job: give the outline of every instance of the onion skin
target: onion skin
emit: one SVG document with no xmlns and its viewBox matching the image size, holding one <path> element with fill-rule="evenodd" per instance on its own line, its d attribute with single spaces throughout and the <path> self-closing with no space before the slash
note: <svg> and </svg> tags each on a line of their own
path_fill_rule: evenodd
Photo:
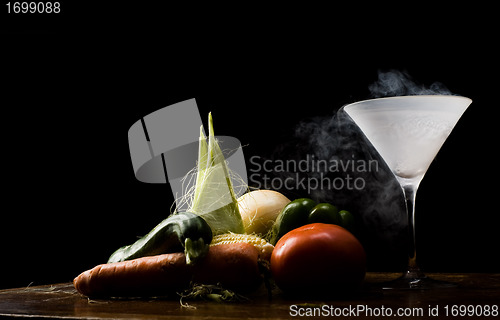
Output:
<svg viewBox="0 0 500 320">
<path fill-rule="evenodd" d="M 287 197 L 277 191 L 269 190 L 257 190 L 245 194 L 238 199 L 238 203 L 240 214 L 242 218 L 246 234 L 256 234 L 261 236 L 265 236 L 271 228 L 280 212 L 290 201 Z"/>
</svg>

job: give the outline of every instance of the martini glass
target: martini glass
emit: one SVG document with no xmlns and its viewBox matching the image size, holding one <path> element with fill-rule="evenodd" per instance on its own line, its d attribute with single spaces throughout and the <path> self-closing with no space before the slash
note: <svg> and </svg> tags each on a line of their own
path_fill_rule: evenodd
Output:
<svg viewBox="0 0 500 320">
<path fill-rule="evenodd" d="M 417 96 L 405 96 L 384 98 L 361 101 L 344 106 L 344 110 L 362 131 L 367 138 L 387 164 L 400 184 L 405 197 L 409 234 L 409 260 L 407 269 L 400 278 L 388 284 L 385 288 L 397 288 L 422 289 L 451 286 L 451 284 L 431 279 L 424 274 L 417 265 L 415 239 L 415 198 L 418 187 L 423 177 L 434 158 L 460 118 L 472 101 L 468 98 L 456 96 L 432 95 L 421 95 Z"/>
</svg>

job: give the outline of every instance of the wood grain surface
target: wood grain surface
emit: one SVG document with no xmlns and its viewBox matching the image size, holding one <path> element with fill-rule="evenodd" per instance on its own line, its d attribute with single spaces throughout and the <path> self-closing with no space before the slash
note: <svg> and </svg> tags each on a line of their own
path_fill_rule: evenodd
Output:
<svg viewBox="0 0 500 320">
<path fill-rule="evenodd" d="M 385 318 L 380 313 L 392 312 L 392 317 L 400 309 L 408 314 L 398 318 L 439 318 L 434 315 L 437 311 L 440 318 L 451 315 L 452 306 L 474 306 L 484 311 L 485 305 L 498 307 L 500 294 L 500 274 L 459 274 L 455 273 L 439 274 L 428 274 L 435 279 L 454 282 L 458 285 L 454 288 L 426 290 L 383 290 L 380 283 L 396 278 L 399 274 L 391 273 L 367 273 L 365 288 L 357 296 L 341 297 L 333 299 L 287 298 L 276 288 L 270 299 L 265 289 L 248 296 L 248 301 L 233 303 L 219 303 L 211 301 L 184 301 L 190 307 L 182 307 L 178 298 L 110 299 L 91 300 L 77 293 L 70 282 L 50 285 L 0 290 L 0 318 L 8 318 L 12 317 L 70 319 L 195 319 L 205 318 L 226 319 L 243 319 L 266 318 L 278 319 L 305 318 L 307 312 L 323 310 L 323 316 L 333 317 L 333 312 L 344 312 L 344 318 Z M 466 318 L 476 318 L 470 315 Z"/>
</svg>

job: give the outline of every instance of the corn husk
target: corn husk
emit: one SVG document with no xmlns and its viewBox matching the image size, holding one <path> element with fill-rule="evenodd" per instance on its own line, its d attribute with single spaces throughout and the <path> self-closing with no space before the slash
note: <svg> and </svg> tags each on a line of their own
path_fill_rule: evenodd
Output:
<svg viewBox="0 0 500 320">
<path fill-rule="evenodd" d="M 207 139 L 203 133 L 203 129 L 200 129 L 199 148 L 196 183 L 193 199 L 191 204 L 190 211 L 201 216 L 210 226 L 214 235 L 230 232 L 237 233 L 244 233 L 245 231 L 230 177 L 230 172 L 223 154 L 217 140 L 214 135 L 212 114 L 210 112 L 209 117 L 209 134 Z"/>
</svg>

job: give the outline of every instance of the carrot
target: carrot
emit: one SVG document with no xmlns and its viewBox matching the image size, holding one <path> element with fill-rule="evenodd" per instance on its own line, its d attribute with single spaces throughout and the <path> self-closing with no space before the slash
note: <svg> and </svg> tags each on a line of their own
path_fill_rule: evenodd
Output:
<svg viewBox="0 0 500 320">
<path fill-rule="evenodd" d="M 95 267 L 82 273 L 73 280 L 73 284 L 77 291 L 87 296 L 124 296 L 137 295 L 137 296 L 154 294 L 160 291 L 169 292 L 173 292 L 187 285 L 191 276 L 191 272 L 186 263 L 184 252 L 167 254 L 145 257 L 116 263 L 102 264 Z"/>
<path fill-rule="evenodd" d="M 214 284 L 220 283 L 224 287 L 241 291 L 247 291 L 256 288 L 262 281 L 258 263 L 259 251 L 255 246 L 249 243 L 240 242 L 242 243 L 234 243 L 222 244 L 210 247 L 209 252 L 203 261 L 199 264 L 194 266 L 195 269 L 193 277 L 193 283 Z"/>
<path fill-rule="evenodd" d="M 171 294 L 188 287 L 190 282 L 209 284 L 220 284 L 225 287 L 244 291 L 254 288 L 261 283 L 261 277 L 258 265 L 258 251 L 253 245 L 246 243 L 231 243 L 211 247 L 205 258 L 194 266 L 186 265 L 185 253 L 174 253 L 151 256 L 120 262 L 99 265 L 82 273 L 73 280 L 74 288 L 83 295 L 95 297 L 96 296 L 145 296 Z"/>
</svg>

